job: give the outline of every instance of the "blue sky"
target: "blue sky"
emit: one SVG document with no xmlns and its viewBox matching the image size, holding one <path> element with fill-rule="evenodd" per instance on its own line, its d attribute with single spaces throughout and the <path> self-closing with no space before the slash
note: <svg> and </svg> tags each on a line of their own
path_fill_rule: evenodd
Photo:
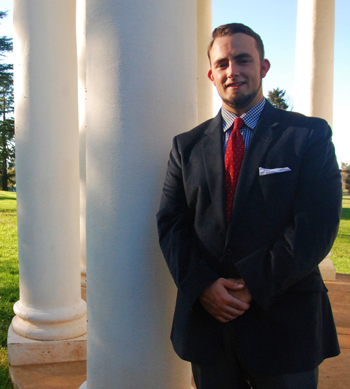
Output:
<svg viewBox="0 0 350 389">
<path fill-rule="evenodd" d="M 274 88 L 285 89 L 288 102 L 293 106 L 296 28 L 297 0 L 250 0 L 245 2 L 236 0 L 213 0 L 213 28 L 219 25 L 234 22 L 244 23 L 261 35 L 265 46 L 266 57 L 271 61 L 271 68 L 263 83 L 264 93 Z M 335 0 L 336 7 L 335 36 L 334 81 L 334 100 L 333 137 L 339 163 L 342 161 L 350 163 L 350 122 L 347 118 L 347 111 L 350 107 L 350 77 L 349 73 L 350 57 L 350 0 Z M 9 11 L 9 16 L 1 21 L 0 30 L 0 35 L 12 36 L 12 13 Z M 12 10 L 12 0 L 1 0 L 0 10 Z M 214 111 L 218 110 L 220 99 L 214 98 Z"/>
</svg>

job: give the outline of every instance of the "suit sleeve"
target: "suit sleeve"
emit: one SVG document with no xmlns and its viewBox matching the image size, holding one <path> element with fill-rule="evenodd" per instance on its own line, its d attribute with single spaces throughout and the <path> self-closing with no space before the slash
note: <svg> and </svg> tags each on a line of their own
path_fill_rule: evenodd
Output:
<svg viewBox="0 0 350 389">
<path fill-rule="evenodd" d="M 292 288 L 298 290 L 298 283 L 307 281 L 306 277 L 315 270 L 320 262 L 327 256 L 336 237 L 341 215 L 341 205 L 342 191 L 341 178 L 331 137 L 331 129 L 323 120 L 324 126 L 311 130 L 302 154 L 297 193 L 294 202 L 294 214 L 293 221 L 282 231 L 277 240 L 269 245 L 258 250 L 236 263 L 237 268 L 257 303 L 266 311 L 276 299 L 282 296 Z"/>
<path fill-rule="evenodd" d="M 186 299 L 191 307 L 205 288 L 215 281 L 219 277 L 208 265 L 204 257 L 200 252 L 193 229 L 195 211 L 188 206 L 184 188 L 181 156 L 178 149 L 176 138 L 175 137 L 170 155 L 166 177 L 163 189 L 160 207 L 157 217 L 159 240 L 162 251 L 174 281 L 179 291 Z"/>
</svg>

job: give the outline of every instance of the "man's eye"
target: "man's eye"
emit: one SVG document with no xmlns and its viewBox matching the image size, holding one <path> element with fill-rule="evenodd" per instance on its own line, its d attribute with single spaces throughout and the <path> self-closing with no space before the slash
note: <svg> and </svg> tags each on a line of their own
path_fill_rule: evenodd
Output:
<svg viewBox="0 0 350 389">
<path fill-rule="evenodd" d="M 249 59 L 242 59 L 238 60 L 238 63 L 243 64 L 245 64 L 251 62 L 251 60 Z"/>
</svg>

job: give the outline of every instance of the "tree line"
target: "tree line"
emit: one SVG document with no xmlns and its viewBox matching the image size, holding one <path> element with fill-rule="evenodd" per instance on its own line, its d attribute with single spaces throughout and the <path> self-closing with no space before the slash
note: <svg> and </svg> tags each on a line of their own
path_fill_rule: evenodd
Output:
<svg viewBox="0 0 350 389">
<path fill-rule="evenodd" d="M 13 78 L 13 64 L 0 63 L 0 185 L 1 189 L 6 191 L 15 184 L 15 142 L 14 119 L 13 115 L 14 109 Z M 0 58 L 2 62 L 7 53 L 13 50 L 12 39 L 5 36 L 0 37 Z M 0 11 L 0 20 L 6 17 L 6 12 Z"/>
</svg>

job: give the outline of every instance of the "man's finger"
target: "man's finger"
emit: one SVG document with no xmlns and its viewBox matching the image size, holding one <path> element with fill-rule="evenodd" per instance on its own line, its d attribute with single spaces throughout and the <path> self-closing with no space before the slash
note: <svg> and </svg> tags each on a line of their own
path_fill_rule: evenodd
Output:
<svg viewBox="0 0 350 389">
<path fill-rule="evenodd" d="M 226 304 L 233 308 L 240 311 L 245 311 L 249 309 L 250 308 L 250 304 L 247 303 L 231 295 L 230 294 L 230 298 Z"/>
<path fill-rule="evenodd" d="M 224 286 L 228 289 L 239 290 L 244 288 L 245 287 L 245 283 L 243 279 L 237 279 L 227 278 L 229 279 L 225 279 Z"/>
</svg>

